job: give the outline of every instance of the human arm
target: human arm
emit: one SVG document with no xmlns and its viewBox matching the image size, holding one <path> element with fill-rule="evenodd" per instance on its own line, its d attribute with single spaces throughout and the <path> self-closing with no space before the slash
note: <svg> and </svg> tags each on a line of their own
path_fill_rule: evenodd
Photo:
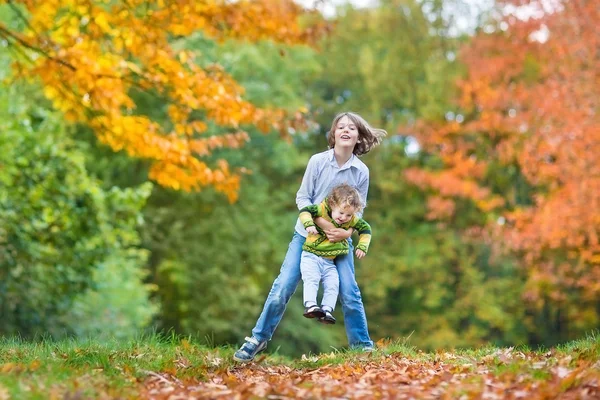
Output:
<svg viewBox="0 0 600 400">
<path fill-rule="evenodd" d="M 371 227 L 366 221 L 361 218 L 357 218 L 356 222 L 353 224 L 354 228 L 358 231 L 359 236 L 359 240 L 356 246 L 356 254 L 359 259 L 363 258 L 367 254 L 371 239 L 372 235 Z"/>
<path fill-rule="evenodd" d="M 305 229 L 311 234 L 313 229 L 316 230 L 314 219 L 320 216 L 319 207 L 316 205 L 309 205 L 302 208 L 299 214 L 299 218 Z M 311 231 L 307 230 L 312 227 Z"/>
<path fill-rule="evenodd" d="M 360 218 L 362 218 L 364 207 L 366 204 L 369 186 L 370 180 L 369 170 L 365 169 L 361 175 L 361 179 L 360 179 L 357 187 L 356 188 L 360 195 L 361 200 L 363 204 L 363 208 L 362 208 L 355 213 Z"/>
<path fill-rule="evenodd" d="M 347 230 L 341 228 L 337 228 L 328 220 L 322 217 L 322 206 L 314 205 L 310 205 L 300 209 L 300 220 L 307 232 L 314 234 L 318 233 L 315 224 L 321 228 L 331 242 L 336 242 L 345 239 L 351 235 L 352 231 L 348 232 Z M 331 233 L 327 235 L 326 231 Z M 335 240 L 331 240 L 332 237 Z"/>
<path fill-rule="evenodd" d="M 351 228 L 348 229 L 338 228 L 331 222 L 322 217 L 314 218 L 314 222 L 323 230 L 329 241 L 334 243 L 343 240 L 348 239 L 352 234 L 354 230 Z"/>
<path fill-rule="evenodd" d="M 301 185 L 297 193 L 296 198 L 296 203 L 299 210 L 301 210 L 306 207 L 312 205 L 314 201 L 314 197 L 315 185 L 317 177 L 317 167 L 318 161 L 314 155 L 309 160 L 302 181 Z"/>
</svg>

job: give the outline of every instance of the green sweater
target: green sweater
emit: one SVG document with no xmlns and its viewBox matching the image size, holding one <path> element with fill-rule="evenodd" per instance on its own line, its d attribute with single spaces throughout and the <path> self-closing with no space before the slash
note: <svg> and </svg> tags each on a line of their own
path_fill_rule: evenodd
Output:
<svg viewBox="0 0 600 400">
<path fill-rule="evenodd" d="M 331 210 L 327 204 L 326 199 L 318 205 L 311 205 L 301 209 L 299 217 L 305 228 L 315 226 L 319 233 L 317 235 L 309 234 L 302 249 L 322 257 L 332 259 L 339 255 L 344 255 L 349 253 L 349 246 L 347 240 L 343 240 L 335 243 L 329 241 L 321 228 L 314 223 L 314 218 L 322 217 L 331 222 L 338 228 L 348 229 L 352 227 L 358 231 L 359 237 L 359 242 L 355 247 L 367 253 L 371 238 L 371 226 L 364 220 L 354 215 L 350 221 L 342 225 L 337 224 L 331 217 Z"/>
</svg>

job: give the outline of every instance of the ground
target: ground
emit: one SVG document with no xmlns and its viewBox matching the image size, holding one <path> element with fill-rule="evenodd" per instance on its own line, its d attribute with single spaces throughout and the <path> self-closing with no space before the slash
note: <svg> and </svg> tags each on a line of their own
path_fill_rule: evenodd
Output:
<svg viewBox="0 0 600 400">
<path fill-rule="evenodd" d="M 600 398 L 600 338 L 593 336 L 554 348 L 534 351 L 524 348 L 498 348 L 490 347 L 466 350 L 423 352 L 402 342 L 380 342 L 380 347 L 374 354 L 355 351 L 338 351 L 327 354 L 305 355 L 295 360 L 275 354 L 263 354 L 250 364 L 236 364 L 231 357 L 235 349 L 226 347 L 210 348 L 196 344 L 191 340 L 172 337 L 167 339 L 155 336 L 126 343 L 114 342 L 105 343 L 69 341 L 57 342 L 47 341 L 35 343 L 4 339 L 0 343 L 0 399 L 50 398 L 55 399 L 119 398 L 178 399 L 294 399 L 298 398 L 381 399 L 425 398 L 446 399 L 543 399 L 552 398 L 575 399 Z"/>
</svg>

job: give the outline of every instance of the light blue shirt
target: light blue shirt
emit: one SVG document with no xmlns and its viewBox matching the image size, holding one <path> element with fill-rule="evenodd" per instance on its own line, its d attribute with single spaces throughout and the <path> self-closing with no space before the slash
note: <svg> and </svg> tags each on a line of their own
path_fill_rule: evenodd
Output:
<svg viewBox="0 0 600 400">
<path fill-rule="evenodd" d="M 369 182 L 369 172 L 368 168 L 356 155 L 352 154 L 351 158 L 341 167 L 339 167 L 335 158 L 333 148 L 324 152 L 313 155 L 309 161 L 300 188 L 297 193 L 296 199 L 296 203 L 299 210 L 309 205 L 321 203 L 329 193 L 333 187 L 343 183 L 349 184 L 357 189 L 361 197 L 363 204 L 366 204 Z M 298 218 L 295 229 L 299 233 L 306 238 L 307 232 Z M 356 214 L 362 218 L 362 209 Z"/>
</svg>

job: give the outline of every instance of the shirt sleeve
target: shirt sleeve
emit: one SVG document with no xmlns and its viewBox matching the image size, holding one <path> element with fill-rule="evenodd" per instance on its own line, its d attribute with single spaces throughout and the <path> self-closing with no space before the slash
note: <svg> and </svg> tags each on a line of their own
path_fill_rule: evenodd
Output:
<svg viewBox="0 0 600 400">
<path fill-rule="evenodd" d="M 314 197 L 315 185 L 317 170 L 317 158 L 313 155 L 310 159 L 306 168 L 302 181 L 301 185 L 297 193 L 296 198 L 296 203 L 299 210 L 300 210 L 314 203 Z"/>
<path fill-rule="evenodd" d="M 362 179 L 359 183 L 357 189 L 361 197 L 362 202 L 366 206 L 368 192 L 370 180 L 369 174 L 369 170 L 367 168 L 366 171 L 363 175 Z M 356 214 L 359 218 L 362 218 L 364 210 L 365 209 L 360 209 L 362 210 L 357 211 Z"/>
</svg>

